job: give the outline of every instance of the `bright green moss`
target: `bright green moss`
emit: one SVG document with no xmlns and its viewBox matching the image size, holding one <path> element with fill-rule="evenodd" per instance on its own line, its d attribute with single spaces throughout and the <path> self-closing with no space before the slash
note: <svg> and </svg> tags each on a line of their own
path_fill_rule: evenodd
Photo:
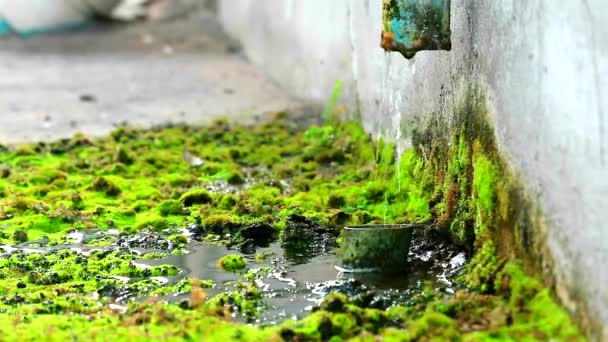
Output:
<svg viewBox="0 0 608 342">
<path fill-rule="evenodd" d="M 23 341 L 28 340 L 43 340 L 62 341 L 69 340 L 76 336 L 85 340 L 103 340 L 107 338 L 107 332 L 112 330 L 112 338 L 116 341 L 147 341 L 154 340 L 181 341 L 187 338 L 197 340 L 220 341 L 258 341 L 267 340 L 273 336 L 273 330 L 265 331 L 242 325 L 235 325 L 221 318 L 210 315 L 202 315 L 195 311 L 185 311 L 169 306 L 160 306 L 147 308 L 139 308 L 130 314 L 139 318 L 128 318 L 130 316 L 111 314 L 110 309 L 98 319 L 91 321 L 86 317 L 82 316 L 42 315 L 26 320 L 12 317 L 7 314 L 3 320 L 14 323 L 16 328 L 3 330 L 3 337 L 7 340 Z"/>
<path fill-rule="evenodd" d="M 134 161 L 134 157 L 123 147 L 121 146 L 116 149 L 116 152 L 114 158 L 117 162 L 127 165 L 132 165 Z"/>
<path fill-rule="evenodd" d="M 444 340 L 456 340 L 460 339 L 460 334 L 456 322 L 445 315 L 431 311 L 426 311 L 423 316 L 414 322 L 409 330 L 409 340 L 417 340 L 421 338 L 433 338 L 433 337 Z"/>
<path fill-rule="evenodd" d="M 468 270 L 463 277 L 464 281 L 470 289 L 478 290 L 482 293 L 494 292 L 493 286 L 492 285 L 497 272 L 499 271 L 499 262 L 495 245 L 492 241 L 486 241 L 482 247 L 475 255 L 468 266 Z"/>
<path fill-rule="evenodd" d="M 232 171 L 226 178 L 226 180 L 229 184 L 234 185 L 240 185 L 246 182 L 242 174 L 238 171 Z"/>
<path fill-rule="evenodd" d="M 263 300 L 261 292 L 254 283 L 244 282 L 239 281 L 235 284 L 236 290 L 220 294 L 210 299 L 207 305 L 212 308 L 222 308 L 228 305 L 237 310 L 239 315 L 244 317 L 249 321 L 251 321 L 259 316 L 266 307 L 266 305 Z"/>
<path fill-rule="evenodd" d="M 342 293 L 333 292 L 327 295 L 319 306 L 323 310 L 331 312 L 342 312 L 346 309 L 346 305 L 347 305 L 349 301 L 348 296 Z"/>
<path fill-rule="evenodd" d="M 235 272 L 243 270 L 247 265 L 247 260 L 243 256 L 239 255 L 232 254 L 223 257 L 218 260 L 218 267 L 225 271 L 231 272 Z"/>
<path fill-rule="evenodd" d="M 255 256 L 255 261 L 258 262 L 263 262 L 269 259 L 274 253 L 270 251 L 266 251 L 266 252 L 257 253 Z"/>
<path fill-rule="evenodd" d="M 122 127 L 107 137 L 93 140 L 83 137 L 17 152 L 0 152 L 0 164 L 10 171 L 0 171 L 0 243 L 13 244 L 26 241 L 35 245 L 62 245 L 67 231 L 115 228 L 120 235 L 100 237 L 84 243 L 88 246 L 104 246 L 137 232 L 153 231 L 167 241 L 170 250 L 138 256 L 125 252 L 95 252 L 86 259 L 70 251 L 46 255 L 17 255 L 0 259 L 0 312 L 7 313 L 0 326 L 6 340 L 49 339 L 102 339 L 109 330 L 117 340 L 286 340 L 379 340 L 429 340 L 524 339 L 536 336 L 559 339 L 580 336 L 567 315 L 535 280 L 503 263 L 494 236 L 498 220 L 509 218 L 509 189 L 484 139 L 469 136 L 468 129 L 459 130 L 449 145 L 416 145 L 397 157 L 393 143 L 373 141 L 358 123 L 348 122 L 316 127 L 304 132 L 280 121 L 248 128 L 218 122 L 207 128 L 176 127 L 144 131 Z M 337 231 L 346 224 L 429 222 L 442 226 L 477 251 L 463 279 L 473 292 L 446 298 L 434 293 L 414 299 L 412 306 L 393 308 L 387 311 L 360 308 L 342 295 L 328 296 L 319 310 L 306 318 L 263 329 L 225 321 L 226 316 L 241 315 L 251 321 L 265 309 L 263 297 L 254 284 L 240 284 L 204 303 L 204 282 L 181 281 L 168 287 L 149 277 L 174 275 L 179 271 L 171 265 L 148 267 L 137 262 L 184 252 L 190 240 L 176 230 L 191 224 L 202 226 L 201 235 L 218 243 L 240 243 L 252 237 L 273 239 L 277 232 L 297 243 L 308 243 L 299 236 L 294 237 L 292 215 L 300 215 L 315 224 Z M 131 304 L 126 313 L 112 313 L 104 299 L 94 300 L 90 293 L 114 295 L 123 290 L 141 296 L 191 292 L 199 305 Z M 241 256 L 233 255 L 218 261 L 218 266 L 232 272 L 245 270 L 248 262 Z M 184 148 L 204 162 L 196 167 L 184 158 Z M 513 324 L 508 324 L 503 312 L 512 313 Z M 252 271 L 245 278 L 251 281 L 260 278 Z M 259 255 L 255 261 L 262 262 L 267 255 Z M 111 277 L 130 277 L 127 282 Z"/>
<path fill-rule="evenodd" d="M 157 207 L 157 209 L 161 216 L 165 217 L 171 215 L 181 215 L 183 212 L 183 207 L 181 203 L 179 201 L 175 200 L 168 200 L 161 202 Z"/>
<path fill-rule="evenodd" d="M 152 229 L 150 230 L 160 231 L 169 228 L 169 222 L 166 218 L 158 216 L 153 216 L 153 215 L 138 220 L 136 227 L 139 230 Z"/>
<path fill-rule="evenodd" d="M 142 212 L 147 210 L 151 207 L 149 202 L 140 200 L 133 203 L 131 209 L 137 213 L 138 212 Z"/>
<path fill-rule="evenodd" d="M 206 231 L 212 232 L 216 234 L 221 234 L 226 231 L 230 231 L 240 226 L 240 223 L 232 216 L 224 214 L 214 214 L 216 215 L 211 215 L 207 217 L 203 220 L 203 225 Z"/>
<path fill-rule="evenodd" d="M 17 230 L 13 233 L 12 237 L 15 242 L 21 242 L 21 243 L 29 241 L 28 240 L 28 235 L 26 231 L 24 230 Z"/>
<path fill-rule="evenodd" d="M 188 238 L 185 235 L 181 234 L 177 234 L 175 235 L 169 236 L 168 240 L 178 247 L 182 247 L 186 246 L 188 242 Z"/>
<path fill-rule="evenodd" d="M 36 152 L 32 146 L 31 145 L 23 144 L 24 145 L 20 145 L 16 146 L 14 151 L 16 156 L 27 156 L 36 154 Z"/>
<path fill-rule="evenodd" d="M 92 187 L 95 191 L 102 192 L 109 196 L 116 196 L 120 194 L 121 193 L 121 189 L 115 184 L 106 178 L 102 177 L 97 177 L 93 182 Z"/>
<path fill-rule="evenodd" d="M 187 186 L 191 185 L 195 182 L 195 178 L 191 175 L 186 175 L 180 174 L 173 173 L 166 175 L 163 177 L 170 186 L 175 187 Z"/>
<path fill-rule="evenodd" d="M 218 206 L 220 209 L 227 210 L 233 209 L 237 204 L 239 199 L 236 196 L 232 195 L 223 195 L 221 199 Z"/>
<path fill-rule="evenodd" d="M 180 200 L 186 208 L 196 204 L 203 204 L 210 203 L 213 199 L 210 193 L 203 189 L 194 189 L 184 193 L 180 198 Z"/>
<path fill-rule="evenodd" d="M 56 233 L 65 230 L 70 222 L 65 222 L 64 218 L 54 217 L 50 217 L 46 215 L 42 214 L 32 214 L 25 216 L 19 216 L 6 222 L 11 223 L 16 227 L 23 229 L 29 232 L 34 231 L 42 233 Z"/>
<path fill-rule="evenodd" d="M 129 199 L 133 201 L 148 200 L 155 200 L 161 196 L 160 191 L 156 187 L 150 186 L 146 184 L 138 184 L 138 186 L 130 189 L 129 193 L 125 194 Z"/>
<path fill-rule="evenodd" d="M 47 169 L 45 168 L 40 170 L 31 176 L 29 180 L 29 184 L 49 184 L 59 179 L 66 179 L 67 175 L 59 170 L 53 169 Z"/>
<path fill-rule="evenodd" d="M 482 155 L 480 155 L 475 157 L 473 165 L 474 172 L 473 183 L 477 200 L 478 207 L 487 215 L 491 215 L 495 207 L 496 183 L 497 183 L 495 165 L 488 159 Z"/>
<path fill-rule="evenodd" d="M 512 314 L 513 324 L 500 326 L 487 332 L 480 332 L 471 334 L 470 340 L 484 340 L 488 339 L 501 340 L 543 340 L 552 339 L 562 341 L 585 341 L 579 330 L 573 323 L 567 312 L 557 304 L 549 290 L 543 287 L 539 281 L 525 274 L 517 263 L 510 262 L 505 265 L 502 270 L 496 273 L 495 288 L 496 293 L 507 294 L 509 310 Z"/>
</svg>

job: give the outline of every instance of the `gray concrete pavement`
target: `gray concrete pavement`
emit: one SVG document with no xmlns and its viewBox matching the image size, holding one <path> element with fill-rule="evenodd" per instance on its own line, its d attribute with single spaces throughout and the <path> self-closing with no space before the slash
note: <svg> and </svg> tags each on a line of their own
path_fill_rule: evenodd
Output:
<svg viewBox="0 0 608 342">
<path fill-rule="evenodd" d="M 261 114 L 287 109 L 298 114 L 306 110 L 302 103 L 289 96 L 253 67 L 237 52 L 234 45 L 224 36 L 212 15 L 203 12 L 178 21 L 132 25 L 97 26 L 78 32 L 26 39 L 0 39 L 0 143 L 9 144 L 67 137 L 79 132 L 94 135 L 104 134 L 116 126 L 124 123 L 143 127 L 171 122 L 202 124 L 220 116 L 226 116 L 239 121 L 251 121 Z"/>
</svg>

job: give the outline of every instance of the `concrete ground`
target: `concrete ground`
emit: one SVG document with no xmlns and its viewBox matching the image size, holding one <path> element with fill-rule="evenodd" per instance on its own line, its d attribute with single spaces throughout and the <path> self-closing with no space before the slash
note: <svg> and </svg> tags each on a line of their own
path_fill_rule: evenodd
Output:
<svg viewBox="0 0 608 342">
<path fill-rule="evenodd" d="M 70 136 L 77 132 L 95 135 L 105 134 L 117 125 L 126 124 L 145 127 L 173 122 L 202 124 L 222 115 L 240 121 L 252 121 L 262 114 L 283 110 L 299 113 L 309 111 L 303 103 L 291 97 L 248 63 L 235 45 L 226 38 L 211 14 L 201 12 L 179 20 L 156 23 L 142 23 L 134 25 L 96 25 L 81 31 L 27 39 L 0 38 L 0 143 L 4 144 L 55 139 Z"/>
</svg>

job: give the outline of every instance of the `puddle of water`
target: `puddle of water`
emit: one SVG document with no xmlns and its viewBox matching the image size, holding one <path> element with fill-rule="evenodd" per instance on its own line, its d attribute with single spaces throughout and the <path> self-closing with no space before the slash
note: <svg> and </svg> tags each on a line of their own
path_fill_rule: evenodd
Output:
<svg viewBox="0 0 608 342">
<path fill-rule="evenodd" d="M 218 259 L 229 254 L 241 254 L 249 261 L 249 269 L 269 268 L 270 272 L 264 273 L 255 282 L 262 292 L 263 298 L 268 307 L 254 323 L 263 325 L 274 324 L 286 319 L 302 317 L 315 308 L 329 292 L 342 292 L 366 306 L 384 309 L 396 305 L 406 305 L 418 294 L 422 293 L 424 285 L 429 283 L 437 292 L 454 293 L 452 281 L 464 266 L 466 261 L 464 255 L 448 245 L 415 238 L 410 249 L 410 270 L 407 274 L 387 276 L 375 273 L 341 273 L 336 270 L 337 259 L 332 239 L 316 244 L 307 249 L 299 251 L 284 249 L 278 241 L 265 246 L 252 249 L 257 253 L 267 253 L 272 256 L 262 262 L 257 262 L 254 253 L 239 253 L 226 247 L 191 241 L 186 254 L 167 254 L 162 258 L 150 260 L 135 260 L 132 264 L 142 269 L 169 264 L 181 269 L 175 277 L 148 277 L 160 283 L 172 285 L 185 278 L 198 278 L 202 280 L 213 280 L 217 286 L 206 290 L 209 297 L 234 289 L 234 281 L 243 280 L 243 275 L 222 271 L 217 266 Z M 57 246 L 44 246 L 44 242 L 37 241 L 11 246 L 0 246 L 0 256 L 6 256 L 14 252 L 37 253 L 46 253 L 70 249 L 86 257 L 94 251 L 109 251 L 118 249 L 141 255 L 150 252 L 166 252 L 172 248 L 165 239 L 156 233 L 143 232 L 130 237 L 119 238 L 107 247 L 87 247 L 83 242 L 115 236 L 114 232 L 93 230 L 85 232 L 73 232 L 67 235 L 68 243 Z M 171 302 L 179 302 L 190 299 L 189 293 L 167 295 L 161 298 Z M 143 300 L 148 297 L 133 298 L 134 293 L 127 292 L 119 295 L 118 304 L 124 304 L 130 300 Z M 124 282 L 131 281 L 129 277 L 113 277 Z"/>
<path fill-rule="evenodd" d="M 218 286 L 205 291 L 211 296 L 234 289 L 230 282 L 242 279 L 242 276 L 219 270 L 216 261 L 227 254 L 239 254 L 248 259 L 251 268 L 270 266 L 273 270 L 256 282 L 262 291 L 264 299 L 269 306 L 255 323 L 262 324 L 274 324 L 286 319 L 303 317 L 329 293 L 334 291 L 344 293 L 350 296 L 358 296 L 368 297 L 369 305 L 384 309 L 393 305 L 406 304 L 415 295 L 422 292 L 423 284 L 430 282 L 435 288 L 449 293 L 453 291 L 450 281 L 451 277 L 446 270 L 453 270 L 463 265 L 451 266 L 455 263 L 445 262 L 445 269 L 438 269 L 434 271 L 420 270 L 408 274 L 385 276 L 377 273 L 361 274 L 351 274 L 341 273 L 336 270 L 337 258 L 332 248 L 323 253 L 309 258 L 300 257 L 287 253 L 277 241 L 266 248 L 258 248 L 257 253 L 270 252 L 274 255 L 264 262 L 256 262 L 254 254 L 237 253 L 224 247 L 203 244 L 192 247 L 192 253 L 184 255 L 172 255 L 164 259 L 149 261 L 144 261 L 150 265 L 173 264 L 184 271 L 173 280 L 175 281 L 185 277 L 214 280 Z M 163 298 L 170 301 L 180 301 L 189 298 L 189 294 L 171 295 Z M 457 255 L 454 259 L 461 258 Z"/>
</svg>

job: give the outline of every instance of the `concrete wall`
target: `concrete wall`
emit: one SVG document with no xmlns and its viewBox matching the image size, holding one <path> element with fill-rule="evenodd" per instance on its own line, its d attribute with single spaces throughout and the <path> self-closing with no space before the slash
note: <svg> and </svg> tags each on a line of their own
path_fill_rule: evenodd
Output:
<svg viewBox="0 0 608 342">
<path fill-rule="evenodd" d="M 450 120 L 453 101 L 463 94 L 468 83 L 475 81 L 484 85 L 501 149 L 542 206 L 546 222 L 546 243 L 554 260 L 553 268 L 559 296 L 574 314 L 594 319 L 593 334 L 597 339 L 608 338 L 608 288 L 608 164 L 608 0 L 561 1 L 547 0 L 506 0 L 500 1 L 452 0 L 453 48 L 451 52 L 421 52 L 410 62 L 397 53 L 385 54 L 379 47 L 382 0 L 277 0 L 273 1 L 231 0 L 219 2 L 219 15 L 228 33 L 241 40 L 248 57 L 267 71 L 274 79 L 300 97 L 320 102 L 327 100 L 336 79 L 345 82 L 345 101 L 358 112 L 367 130 L 396 138 L 404 148 L 409 142 L 409 132 L 414 122 L 425 122 L 432 112 Z"/>
</svg>

